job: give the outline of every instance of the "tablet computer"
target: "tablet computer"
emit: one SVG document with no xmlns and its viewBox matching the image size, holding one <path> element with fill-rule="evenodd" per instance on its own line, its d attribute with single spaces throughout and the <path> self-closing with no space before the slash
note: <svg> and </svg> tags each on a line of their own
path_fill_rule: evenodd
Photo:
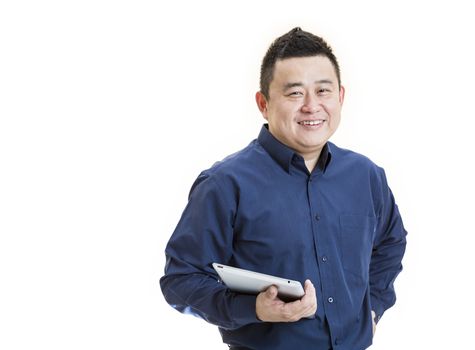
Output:
<svg viewBox="0 0 475 350">
<path fill-rule="evenodd" d="M 304 296 L 304 289 L 299 281 L 292 280 L 265 274 L 243 269 L 233 267 L 217 263 L 212 263 L 213 267 L 216 271 L 221 279 L 231 291 L 250 294 L 258 294 L 272 285 L 276 286 L 278 290 L 278 295 L 281 300 L 289 301 L 299 299 Z"/>
</svg>

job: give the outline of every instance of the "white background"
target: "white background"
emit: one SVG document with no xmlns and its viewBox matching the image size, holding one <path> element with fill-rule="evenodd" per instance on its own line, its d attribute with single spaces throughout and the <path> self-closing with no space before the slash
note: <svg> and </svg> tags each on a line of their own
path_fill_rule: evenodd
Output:
<svg viewBox="0 0 475 350">
<path fill-rule="evenodd" d="M 399 1 L 258 1 L 250 2 L 204 1 L 3 1 L 0 6 L 0 349 L 225 349 L 216 328 L 200 320 L 177 313 L 163 299 L 158 282 L 164 267 L 164 247 L 184 208 L 190 186 L 199 172 L 223 157 L 246 146 L 257 134 L 263 121 L 254 103 L 260 62 L 271 40 L 297 26 L 325 37 L 333 47 L 341 65 L 343 82 L 347 91 L 341 127 L 332 140 L 339 145 L 363 153 L 385 168 L 409 233 L 403 272 L 397 280 L 398 303 L 381 319 L 372 349 L 466 349 L 472 347 L 474 303 L 473 188 L 473 83 L 475 78 L 473 40 L 475 28 L 469 2 Z"/>
</svg>

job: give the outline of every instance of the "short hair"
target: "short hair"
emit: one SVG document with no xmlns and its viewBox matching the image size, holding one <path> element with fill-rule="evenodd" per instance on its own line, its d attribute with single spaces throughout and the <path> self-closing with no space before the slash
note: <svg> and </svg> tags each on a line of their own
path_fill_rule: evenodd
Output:
<svg viewBox="0 0 475 350">
<path fill-rule="evenodd" d="M 260 91 L 268 100 L 269 96 L 269 87 L 273 78 L 274 68 L 277 61 L 289 58 L 299 57 L 320 56 L 324 56 L 328 58 L 334 67 L 337 77 L 339 86 L 341 85 L 339 64 L 331 48 L 324 39 L 311 33 L 304 31 L 299 27 L 292 28 L 292 30 L 278 38 L 272 43 L 263 59 L 261 66 L 260 79 Z"/>
</svg>

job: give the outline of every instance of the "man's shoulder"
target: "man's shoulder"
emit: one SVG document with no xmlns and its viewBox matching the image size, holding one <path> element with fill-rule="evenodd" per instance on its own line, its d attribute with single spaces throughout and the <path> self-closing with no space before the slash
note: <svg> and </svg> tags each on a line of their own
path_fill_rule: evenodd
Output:
<svg viewBox="0 0 475 350">
<path fill-rule="evenodd" d="M 334 144 L 329 142 L 329 146 L 332 157 L 336 162 L 343 164 L 350 167 L 354 167 L 366 169 L 370 169 L 378 172 L 383 169 L 379 166 L 368 157 L 362 154 L 355 151 L 340 147 Z"/>
<path fill-rule="evenodd" d="M 209 168 L 203 171 L 200 175 L 200 177 L 219 179 L 230 177 L 235 177 L 250 170 L 255 168 L 259 163 L 262 156 L 265 156 L 265 153 L 257 140 L 253 140 L 244 148 L 223 158 L 223 159 L 216 162 Z"/>
<path fill-rule="evenodd" d="M 244 148 L 234 153 L 230 154 L 221 160 L 214 163 L 209 169 L 205 170 L 206 173 L 220 175 L 218 174 L 235 173 L 248 167 L 253 165 L 258 162 L 260 158 L 263 154 L 263 150 L 259 143 L 254 139 L 251 143 Z"/>
<path fill-rule="evenodd" d="M 243 181 L 247 183 L 250 177 L 254 178 L 259 165 L 262 161 L 262 157 L 265 157 L 265 153 L 257 141 L 253 140 L 249 145 L 242 149 L 227 156 L 223 159 L 214 163 L 211 167 L 201 172 L 192 186 L 190 193 L 194 191 L 196 187 L 203 185 L 203 188 L 214 188 L 217 190 L 232 190 L 238 188 Z"/>
</svg>

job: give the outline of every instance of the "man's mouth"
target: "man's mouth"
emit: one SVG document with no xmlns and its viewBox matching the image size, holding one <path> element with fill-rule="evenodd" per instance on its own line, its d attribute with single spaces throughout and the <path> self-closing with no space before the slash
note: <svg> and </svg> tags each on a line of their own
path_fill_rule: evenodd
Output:
<svg viewBox="0 0 475 350">
<path fill-rule="evenodd" d="M 326 120 L 306 120 L 298 122 L 298 124 L 305 126 L 316 126 L 321 124 Z"/>
</svg>

